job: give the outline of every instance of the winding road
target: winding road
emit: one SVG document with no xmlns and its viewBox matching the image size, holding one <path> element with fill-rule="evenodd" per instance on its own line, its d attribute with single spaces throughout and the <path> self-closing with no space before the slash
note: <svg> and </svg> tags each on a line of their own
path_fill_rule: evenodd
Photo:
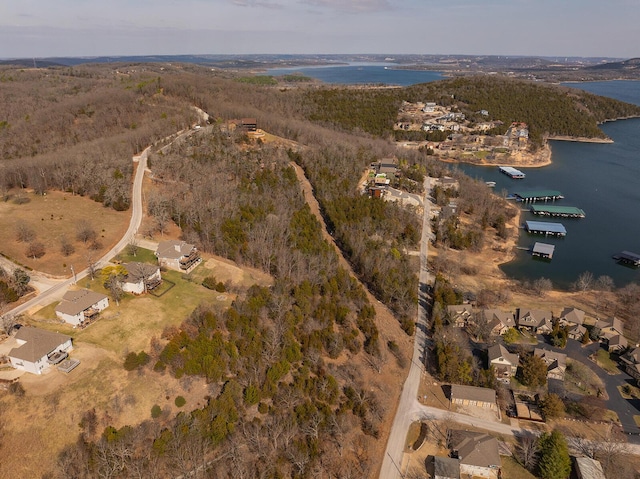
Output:
<svg viewBox="0 0 640 479">
<path fill-rule="evenodd" d="M 144 175 L 147 165 L 148 154 L 151 147 L 148 147 L 138 156 L 133 157 L 133 161 L 138 163 L 136 174 L 134 178 L 132 192 L 132 213 L 128 228 L 126 232 L 123 236 L 108 252 L 95 262 L 94 267 L 96 270 L 103 267 L 133 239 L 140 226 L 143 217 L 142 196 L 142 184 Z M 89 275 L 89 267 L 77 273 L 69 279 L 63 280 L 43 291 L 33 298 L 4 313 L 6 315 L 12 315 L 17 316 L 36 306 L 43 306 L 57 295 L 62 293 L 65 289 L 79 280 Z"/>
</svg>

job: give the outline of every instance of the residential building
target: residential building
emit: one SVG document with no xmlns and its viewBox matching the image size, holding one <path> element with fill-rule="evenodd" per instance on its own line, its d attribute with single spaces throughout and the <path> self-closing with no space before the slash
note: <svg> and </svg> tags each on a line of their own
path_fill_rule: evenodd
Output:
<svg viewBox="0 0 640 479">
<path fill-rule="evenodd" d="M 569 325 L 568 328 L 568 338 L 580 341 L 583 339 L 584 335 L 589 333 L 588 332 L 587 330 L 583 325 L 579 324 L 575 324 L 577 325 Z"/>
<path fill-rule="evenodd" d="M 189 273 L 200 263 L 201 259 L 200 255 L 195 245 L 189 244 L 184 241 L 172 240 L 160 242 L 154 254 L 158 259 L 159 266 L 166 268 Z"/>
<path fill-rule="evenodd" d="M 68 353 L 72 348 L 72 341 L 71 337 L 65 335 L 36 328 L 24 326 L 18 330 L 15 336 L 16 341 L 19 346 L 11 350 L 8 354 L 12 367 L 35 374 L 40 374 L 50 367 L 50 365 L 58 363 L 67 357 Z"/>
<path fill-rule="evenodd" d="M 488 309 L 480 311 L 481 316 L 480 321 L 484 321 L 490 329 L 492 335 L 499 336 L 503 334 L 509 329 L 516 326 L 516 325 L 513 313 L 503 311 L 496 309 Z"/>
<path fill-rule="evenodd" d="M 606 479 L 606 476 L 604 474 L 602 466 L 600 462 L 594 459 L 587 457 L 575 457 L 575 469 L 576 475 L 578 479 Z"/>
<path fill-rule="evenodd" d="M 452 452 L 452 456 L 460 460 L 460 470 L 461 476 L 466 475 L 469 477 L 480 477 L 487 478 L 496 476 L 497 471 L 501 466 L 501 462 L 498 443 L 495 438 L 485 433 L 456 430 L 452 431 L 450 443 Z"/>
<path fill-rule="evenodd" d="M 583 325 L 585 316 L 585 312 L 579 309 L 575 308 L 564 308 L 559 317 L 559 324 L 562 326 L 566 326 Z"/>
<path fill-rule="evenodd" d="M 547 379 L 556 379 L 564 382 L 564 380 L 566 369 L 566 354 L 560 353 L 542 348 L 535 348 L 534 355 L 541 358 L 547 364 Z"/>
<path fill-rule="evenodd" d="M 614 317 L 603 320 L 598 319 L 595 325 L 600 331 L 600 338 L 604 340 L 608 345 L 609 351 L 615 352 L 619 352 L 624 350 L 628 347 L 628 343 L 625 337 L 623 336 L 624 324 L 621 320 L 615 317 Z"/>
<path fill-rule="evenodd" d="M 434 456 L 433 461 L 434 472 L 433 477 L 435 479 L 460 479 L 460 461 L 456 458 L 441 456 Z"/>
<path fill-rule="evenodd" d="M 459 304 L 457 305 L 451 305 L 447 306 L 447 312 L 449 319 L 450 323 L 458 327 L 466 327 L 473 313 L 471 304 Z"/>
<path fill-rule="evenodd" d="M 608 340 L 608 352 L 614 352 L 619 353 L 627 349 L 628 345 L 628 341 L 626 339 L 623 335 L 618 334 L 612 337 Z"/>
<path fill-rule="evenodd" d="M 640 381 L 640 347 L 636 347 L 622 356 L 621 355 L 620 359 L 624 366 L 625 370 L 628 374 L 636 379 L 636 381 Z"/>
<path fill-rule="evenodd" d="M 543 334 L 550 333 L 553 328 L 551 311 L 545 310 L 517 309 L 517 324 L 519 329 L 528 331 L 534 334 Z"/>
<path fill-rule="evenodd" d="M 126 277 L 122 280 L 121 285 L 123 291 L 135 294 L 142 294 L 155 288 L 160 285 L 162 280 L 159 266 L 147 263 L 135 262 L 131 262 L 123 265 L 127 272 Z"/>
<path fill-rule="evenodd" d="M 79 326 L 95 318 L 98 314 L 109 306 L 109 298 L 104 294 L 85 289 L 74 291 L 69 291 L 65 293 L 61 301 L 55 308 L 56 316 L 66 322 L 75 326 Z"/>
<path fill-rule="evenodd" d="M 498 380 L 509 383 L 511 377 L 515 375 L 516 373 L 519 362 L 519 354 L 510 353 L 502 344 L 495 344 L 488 349 L 488 361 L 489 367 L 493 366 L 494 368 L 495 374 Z"/>
<path fill-rule="evenodd" d="M 453 384 L 451 387 L 450 401 L 454 404 L 465 406 L 475 406 L 498 411 L 497 410 L 496 397 L 496 393 L 494 389 L 471 386 L 459 385 Z"/>
</svg>

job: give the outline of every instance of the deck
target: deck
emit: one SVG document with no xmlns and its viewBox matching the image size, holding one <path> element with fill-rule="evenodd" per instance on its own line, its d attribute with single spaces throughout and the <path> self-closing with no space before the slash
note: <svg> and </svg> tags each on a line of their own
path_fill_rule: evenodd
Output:
<svg viewBox="0 0 640 479">
<path fill-rule="evenodd" d="M 581 209 L 576 207 L 570 206 L 565 206 L 547 205 L 541 206 L 535 205 L 531 205 L 530 210 L 533 214 L 544 216 L 552 216 L 572 218 L 585 218 L 585 212 Z"/>
</svg>

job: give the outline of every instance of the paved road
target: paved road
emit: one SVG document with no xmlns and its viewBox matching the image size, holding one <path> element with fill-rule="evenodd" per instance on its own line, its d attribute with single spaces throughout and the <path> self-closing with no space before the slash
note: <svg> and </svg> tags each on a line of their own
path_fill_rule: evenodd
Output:
<svg viewBox="0 0 640 479">
<path fill-rule="evenodd" d="M 628 441 L 636 443 L 640 443 L 640 428 L 636 425 L 633 415 L 640 415 L 640 400 L 635 399 L 629 400 L 622 397 L 618 389 L 619 386 L 623 386 L 630 383 L 634 385 L 635 381 L 631 376 L 622 371 L 616 375 L 610 375 L 595 363 L 588 358 L 601 347 L 599 343 L 593 343 L 587 346 L 583 346 L 578 341 L 568 340 L 566 348 L 562 349 L 554 347 L 541 341 L 538 347 L 541 347 L 566 354 L 569 358 L 581 362 L 603 381 L 609 399 L 606 402 L 606 407 L 617 413 L 624 432 L 629 435 Z"/>
<path fill-rule="evenodd" d="M 142 202 L 142 183 L 145 171 L 147 167 L 147 160 L 150 147 L 148 147 L 139 156 L 134 157 L 133 161 L 139 163 L 134 180 L 132 194 L 132 213 L 128 229 L 118 243 L 112 248 L 101 258 L 96 261 L 95 268 L 98 269 L 104 266 L 133 239 L 141 223 L 143 215 Z M 89 270 L 88 268 L 76 273 L 74 277 L 62 281 L 41 292 L 34 298 L 6 312 L 5 314 L 19 315 L 36 306 L 41 306 L 55 298 L 62 295 L 65 289 L 72 284 L 89 275 Z"/>
<path fill-rule="evenodd" d="M 427 257 L 430 232 L 430 202 L 428 198 L 431 188 L 430 178 L 426 177 L 424 185 L 425 194 L 424 207 L 423 226 L 420 252 L 421 262 L 420 268 L 418 318 L 414 342 L 414 350 L 410 370 L 402 391 L 400 400 L 392 426 L 379 477 L 385 479 L 402 478 L 401 468 L 407 431 L 412 422 L 422 417 L 425 412 L 417 400 L 418 390 L 426 361 L 426 334 L 428 330 L 428 322 L 426 296 L 431 279 L 427 267 Z M 448 412 L 435 409 L 429 413 L 434 415 L 438 414 L 434 410 L 444 414 Z"/>
</svg>

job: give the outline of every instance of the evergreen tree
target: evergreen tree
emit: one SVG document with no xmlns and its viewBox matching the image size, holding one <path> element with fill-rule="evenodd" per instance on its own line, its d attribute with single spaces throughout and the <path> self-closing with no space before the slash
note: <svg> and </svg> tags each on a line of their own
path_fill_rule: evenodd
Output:
<svg viewBox="0 0 640 479">
<path fill-rule="evenodd" d="M 566 479 L 569 475 L 571 471 L 571 461 L 566 440 L 561 432 L 555 430 L 550 434 L 546 433 L 541 436 L 539 440 L 540 448 L 540 457 L 538 465 L 539 475 L 542 479 Z"/>
</svg>

